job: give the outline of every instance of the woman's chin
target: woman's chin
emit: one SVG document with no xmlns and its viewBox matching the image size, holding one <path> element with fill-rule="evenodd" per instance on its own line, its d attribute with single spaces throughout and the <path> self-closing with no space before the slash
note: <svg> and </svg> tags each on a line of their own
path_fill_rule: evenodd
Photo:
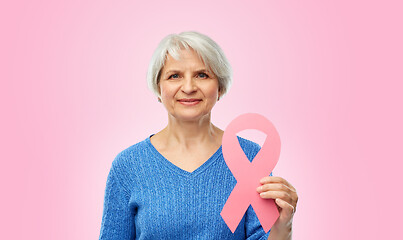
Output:
<svg viewBox="0 0 403 240">
<path fill-rule="evenodd" d="M 186 114 L 177 114 L 172 116 L 176 119 L 175 120 L 182 122 L 200 122 L 200 120 L 207 119 L 209 119 L 210 113 L 206 114 L 193 114 L 190 113 Z"/>
</svg>

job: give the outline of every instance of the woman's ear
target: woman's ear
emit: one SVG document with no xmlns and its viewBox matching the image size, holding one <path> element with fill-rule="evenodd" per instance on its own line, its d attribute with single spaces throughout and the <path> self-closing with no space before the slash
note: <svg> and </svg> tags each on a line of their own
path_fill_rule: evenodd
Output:
<svg viewBox="0 0 403 240">
<path fill-rule="evenodd" d="M 160 85 L 160 81 L 157 82 L 158 96 L 158 101 L 161 102 L 161 97 L 160 99 L 161 95 L 161 90 Z"/>
</svg>

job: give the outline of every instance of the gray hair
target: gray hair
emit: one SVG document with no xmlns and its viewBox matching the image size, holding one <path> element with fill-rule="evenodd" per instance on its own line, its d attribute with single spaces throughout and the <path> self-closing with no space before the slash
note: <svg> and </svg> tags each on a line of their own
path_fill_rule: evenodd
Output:
<svg viewBox="0 0 403 240">
<path fill-rule="evenodd" d="M 207 36 L 194 31 L 189 31 L 176 34 L 171 34 L 167 36 L 160 42 L 153 55 L 150 62 L 147 74 L 147 80 L 148 86 L 153 93 L 160 97 L 158 84 L 160 79 L 161 71 L 164 66 L 167 55 L 170 54 L 173 58 L 177 60 L 179 59 L 179 55 L 178 51 L 182 48 L 188 49 L 191 48 L 197 53 L 206 66 L 207 70 L 213 72 L 215 76 L 217 76 L 220 92 L 221 93 L 220 98 L 227 93 L 232 83 L 232 69 L 222 50 L 217 43 Z"/>
</svg>

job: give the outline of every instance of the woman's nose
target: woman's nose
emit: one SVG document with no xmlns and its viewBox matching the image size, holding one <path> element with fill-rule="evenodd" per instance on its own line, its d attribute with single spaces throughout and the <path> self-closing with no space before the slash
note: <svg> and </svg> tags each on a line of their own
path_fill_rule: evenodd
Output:
<svg viewBox="0 0 403 240">
<path fill-rule="evenodd" d="M 182 87 L 182 91 L 188 94 L 189 94 L 197 90 L 197 88 L 196 84 L 195 79 L 194 79 L 191 77 L 185 77 L 183 83 Z"/>
</svg>

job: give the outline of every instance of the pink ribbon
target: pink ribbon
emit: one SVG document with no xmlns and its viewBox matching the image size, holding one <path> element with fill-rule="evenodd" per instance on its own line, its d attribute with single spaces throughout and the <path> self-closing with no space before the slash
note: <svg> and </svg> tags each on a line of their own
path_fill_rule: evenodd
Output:
<svg viewBox="0 0 403 240">
<path fill-rule="evenodd" d="M 273 199 L 262 199 L 256 189 L 260 185 L 260 179 L 270 174 L 278 162 L 281 146 L 279 134 L 272 123 L 262 115 L 252 113 L 248 113 L 239 116 L 229 124 L 224 133 L 222 143 L 222 150 L 225 161 L 237 181 L 235 186 L 221 212 L 222 217 L 232 232 L 234 232 L 247 209 L 251 204 L 265 232 L 268 232 L 279 216 L 276 205 Z M 236 133 L 247 129 L 255 129 L 266 133 L 267 137 L 262 147 L 251 163 L 248 159 L 239 144 Z"/>
</svg>

